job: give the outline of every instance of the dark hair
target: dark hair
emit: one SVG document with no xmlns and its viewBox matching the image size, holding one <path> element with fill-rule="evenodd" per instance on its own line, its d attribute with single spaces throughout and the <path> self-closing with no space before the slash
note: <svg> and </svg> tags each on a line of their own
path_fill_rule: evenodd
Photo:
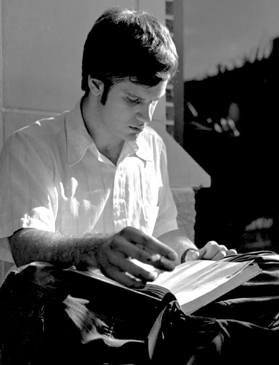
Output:
<svg viewBox="0 0 279 365">
<path fill-rule="evenodd" d="M 88 81 L 88 75 L 102 81 L 107 89 L 117 81 L 127 78 L 132 82 L 147 86 L 154 86 L 169 76 L 171 79 L 177 70 L 178 64 L 178 58 L 175 46 L 168 29 L 153 16 L 145 12 L 116 8 L 107 9 L 96 21 L 87 37 L 84 47 L 82 63 L 82 88 L 85 92 L 89 92 Z"/>
</svg>

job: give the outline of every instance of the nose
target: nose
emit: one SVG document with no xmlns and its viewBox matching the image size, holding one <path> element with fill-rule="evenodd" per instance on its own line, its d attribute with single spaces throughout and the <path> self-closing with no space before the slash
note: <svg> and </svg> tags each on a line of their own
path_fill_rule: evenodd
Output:
<svg viewBox="0 0 279 365">
<path fill-rule="evenodd" d="M 152 120 L 153 115 L 154 111 L 154 107 L 152 105 L 148 105 L 148 106 L 143 107 L 137 111 L 136 115 L 136 119 L 144 123 L 150 123 Z"/>
</svg>

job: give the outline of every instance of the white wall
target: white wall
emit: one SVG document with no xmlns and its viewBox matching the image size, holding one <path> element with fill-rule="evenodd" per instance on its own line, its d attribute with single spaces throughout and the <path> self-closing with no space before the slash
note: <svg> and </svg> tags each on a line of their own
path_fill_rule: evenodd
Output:
<svg viewBox="0 0 279 365">
<path fill-rule="evenodd" d="M 41 116 L 50 115 L 73 107 L 77 100 L 82 95 L 80 86 L 81 80 L 81 61 L 84 41 L 95 20 L 107 7 L 111 6 L 113 1 L 103 0 L 96 1 L 88 0 L 47 0 L 2 0 L 2 34 L 1 38 L 2 46 L 2 76 L 0 81 L 2 88 L 1 106 L 2 118 L 2 139 L 8 137 L 12 131 L 29 123 Z M 141 7 L 141 1 L 131 0 L 115 0 L 112 5 L 134 8 Z M 158 12 L 163 19 L 164 11 L 164 1 L 156 1 L 156 10 L 152 1 L 152 8 Z M 164 101 L 159 106 L 156 116 L 158 118 L 164 118 Z M 148 1 L 143 1 L 143 7 L 148 11 Z"/>
</svg>

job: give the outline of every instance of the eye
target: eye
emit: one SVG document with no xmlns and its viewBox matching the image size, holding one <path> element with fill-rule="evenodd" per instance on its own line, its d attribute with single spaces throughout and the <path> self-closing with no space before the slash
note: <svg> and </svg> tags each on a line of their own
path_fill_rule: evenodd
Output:
<svg viewBox="0 0 279 365">
<path fill-rule="evenodd" d="M 142 101 L 141 100 L 137 98 L 127 97 L 127 101 L 132 104 L 138 104 Z"/>
</svg>

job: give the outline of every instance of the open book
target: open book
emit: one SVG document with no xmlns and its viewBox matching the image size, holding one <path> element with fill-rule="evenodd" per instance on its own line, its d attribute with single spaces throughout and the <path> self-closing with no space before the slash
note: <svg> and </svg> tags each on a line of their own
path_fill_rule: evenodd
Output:
<svg viewBox="0 0 279 365">
<path fill-rule="evenodd" d="M 174 271 L 170 273 L 168 272 L 162 273 L 153 284 L 159 285 L 170 290 L 176 297 L 180 305 L 185 313 L 189 314 L 210 303 L 247 281 L 259 274 L 261 270 L 258 265 L 253 263 L 253 261 L 236 262 L 224 261 L 197 260 L 186 262 L 176 267 Z"/>
<path fill-rule="evenodd" d="M 121 290 L 130 291 L 132 299 L 141 300 L 143 295 L 149 294 L 153 291 L 162 289 L 171 291 L 174 294 L 183 310 L 187 314 L 192 313 L 204 306 L 220 297 L 259 274 L 262 270 L 252 260 L 240 262 L 231 262 L 227 259 L 218 261 L 202 260 L 189 261 L 177 266 L 174 271 L 161 273 L 155 281 L 146 285 L 147 291 L 137 290 L 128 288 L 102 275 L 99 270 L 95 270 L 89 273 L 82 272 L 83 275 L 90 276 L 107 285 L 103 287 L 107 293 L 108 289 L 108 284 L 111 284 L 114 292 L 120 287 L 119 296 L 121 296 Z M 141 264 L 147 269 L 149 265 Z M 133 294 L 141 294 L 137 298 Z"/>
</svg>

